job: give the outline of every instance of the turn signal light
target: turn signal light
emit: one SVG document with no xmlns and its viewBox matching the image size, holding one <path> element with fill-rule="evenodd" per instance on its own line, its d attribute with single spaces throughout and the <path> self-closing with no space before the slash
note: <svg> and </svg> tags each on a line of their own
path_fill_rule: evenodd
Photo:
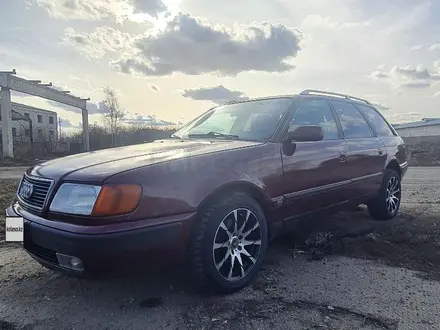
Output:
<svg viewBox="0 0 440 330">
<path fill-rule="evenodd" d="M 138 207 L 142 192 L 142 188 L 138 185 L 104 185 L 101 189 L 96 201 L 92 212 L 92 216 L 108 216 L 125 214 L 133 211 Z"/>
</svg>

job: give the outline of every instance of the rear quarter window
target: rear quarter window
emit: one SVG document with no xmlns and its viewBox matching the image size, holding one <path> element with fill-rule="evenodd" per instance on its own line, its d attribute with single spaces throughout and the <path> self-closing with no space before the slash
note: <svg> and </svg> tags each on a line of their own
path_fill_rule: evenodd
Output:
<svg viewBox="0 0 440 330">
<path fill-rule="evenodd" d="M 340 121 L 344 134 L 345 139 L 367 138 L 373 136 L 373 134 L 368 123 L 355 106 L 350 103 L 343 101 L 331 101 L 331 103 L 335 109 Z"/>
<path fill-rule="evenodd" d="M 356 105 L 357 107 L 369 121 L 373 127 L 379 137 L 380 136 L 385 137 L 394 136 L 394 134 L 389 126 L 380 114 L 374 109 L 370 107 L 362 105 Z"/>
</svg>

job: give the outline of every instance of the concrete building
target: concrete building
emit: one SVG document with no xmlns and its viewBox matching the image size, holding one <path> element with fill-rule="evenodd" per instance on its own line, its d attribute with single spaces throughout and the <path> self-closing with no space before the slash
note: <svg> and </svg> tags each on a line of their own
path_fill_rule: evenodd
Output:
<svg viewBox="0 0 440 330">
<path fill-rule="evenodd" d="M 54 139 L 54 140 L 58 138 L 58 120 L 56 112 L 50 111 L 29 106 L 12 102 L 11 105 L 11 110 L 23 116 L 26 120 L 12 120 L 12 134 L 13 138 L 22 137 L 30 138 L 30 125 L 28 121 L 29 118 L 32 122 L 33 140 L 36 141 L 41 140 L 42 137 L 47 138 Z M 2 134 L 2 125 L 1 110 L 0 113 L 0 134 Z"/>
<path fill-rule="evenodd" d="M 24 118 L 17 112 L 12 109 L 11 95 L 11 91 L 14 91 L 42 98 L 81 109 L 82 117 L 82 124 L 83 128 L 82 133 L 83 140 L 82 143 L 83 151 L 89 151 L 90 147 L 88 117 L 87 102 L 91 99 L 76 97 L 70 94 L 70 91 L 53 88 L 52 82 L 44 84 L 39 80 L 29 80 L 18 77 L 15 69 L 8 71 L 0 71 L 0 111 L 2 115 L 2 125 L 3 131 L 1 137 L 2 158 L 10 157 L 14 158 L 13 121 L 24 121 L 32 125 L 33 122 Z M 43 124 L 40 128 L 36 127 L 36 133 L 44 135 L 44 127 L 48 128 L 49 135 L 57 135 L 57 122 L 56 113 L 54 116 L 48 115 L 48 125 L 46 126 L 43 118 L 44 112 L 42 113 L 36 113 L 37 124 Z M 14 118 L 14 113 L 21 118 Z M 28 137 L 33 139 L 33 134 Z"/>
<path fill-rule="evenodd" d="M 400 136 L 405 137 L 409 137 L 432 136 L 440 136 L 440 118 L 423 118 L 421 121 L 402 124 L 397 124 L 393 125 L 393 126 Z"/>
</svg>

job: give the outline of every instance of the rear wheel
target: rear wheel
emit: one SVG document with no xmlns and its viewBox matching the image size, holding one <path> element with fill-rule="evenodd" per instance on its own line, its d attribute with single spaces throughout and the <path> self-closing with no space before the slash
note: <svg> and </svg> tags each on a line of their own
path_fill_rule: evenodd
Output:
<svg viewBox="0 0 440 330">
<path fill-rule="evenodd" d="M 206 288 L 225 293 L 234 292 L 246 286 L 254 279 L 262 264 L 267 245 L 268 235 L 265 215 L 259 204 L 252 198 L 242 193 L 234 193 L 201 212 L 199 222 L 196 226 L 193 241 L 190 248 L 190 260 L 193 270 L 201 284 Z"/>
<path fill-rule="evenodd" d="M 401 187 L 400 176 L 395 170 L 391 169 L 386 169 L 383 179 L 379 194 L 376 198 L 367 205 L 370 215 L 374 218 L 378 220 L 389 220 L 395 217 L 399 211 L 401 200 Z"/>
</svg>

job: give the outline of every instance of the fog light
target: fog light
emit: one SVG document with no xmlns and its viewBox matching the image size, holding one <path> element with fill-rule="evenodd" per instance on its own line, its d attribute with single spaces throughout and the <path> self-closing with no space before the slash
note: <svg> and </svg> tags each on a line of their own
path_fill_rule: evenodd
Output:
<svg viewBox="0 0 440 330">
<path fill-rule="evenodd" d="M 84 271 L 84 267 L 82 262 L 80 258 L 72 256 L 56 253 L 57 258 L 59 265 L 65 268 L 66 268 L 77 271 Z"/>
</svg>

